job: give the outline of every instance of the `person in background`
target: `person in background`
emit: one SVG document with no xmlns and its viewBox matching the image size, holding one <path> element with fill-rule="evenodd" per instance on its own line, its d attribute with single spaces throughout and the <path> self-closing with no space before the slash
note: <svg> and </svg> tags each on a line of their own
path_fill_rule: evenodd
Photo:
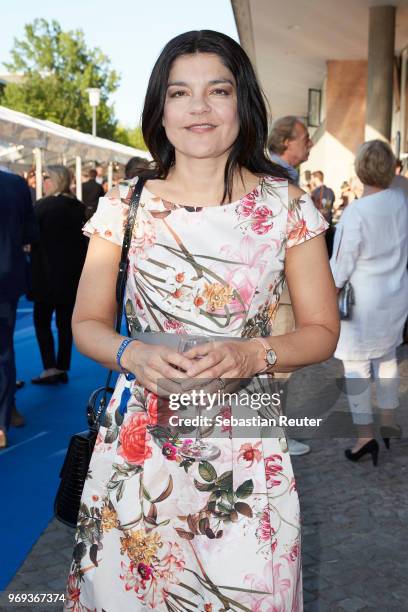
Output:
<svg viewBox="0 0 408 612">
<path fill-rule="evenodd" d="M 286 116 L 278 119 L 273 123 L 268 142 L 268 148 L 271 160 L 285 168 L 289 176 L 289 180 L 295 185 L 299 186 L 299 174 L 297 167 L 308 159 L 313 143 L 306 127 L 296 116 Z"/>
<path fill-rule="evenodd" d="M 107 179 L 105 177 L 101 185 L 104 192 L 105 195 L 109 190 L 109 184 Z"/>
<path fill-rule="evenodd" d="M 333 212 L 333 207 L 335 200 L 335 195 L 333 190 L 324 184 L 324 175 L 322 171 L 318 170 L 313 172 L 311 176 L 312 182 L 312 189 L 311 196 L 316 207 L 321 213 L 329 225 L 328 229 L 325 236 L 329 257 L 331 257 L 333 245 L 334 231 L 332 220 Z"/>
<path fill-rule="evenodd" d="M 131 179 L 135 177 L 139 174 L 141 170 L 145 170 L 149 168 L 150 164 L 147 159 L 140 157 L 136 156 L 129 159 L 125 167 L 125 180 Z"/>
<path fill-rule="evenodd" d="M 92 168 L 87 171 L 87 178 L 88 180 L 82 183 L 82 200 L 85 205 L 85 211 L 86 219 L 89 219 L 93 215 L 97 208 L 100 197 L 104 197 L 105 193 L 102 184 L 96 181 L 97 175 L 97 170 Z"/>
<path fill-rule="evenodd" d="M 97 164 L 95 168 L 96 172 L 96 179 L 95 177 L 96 182 L 102 185 L 105 175 L 104 169 L 101 165 Z"/>
<path fill-rule="evenodd" d="M 54 384 L 68 382 L 72 344 L 71 319 L 79 280 L 86 254 L 87 242 L 82 233 L 82 228 L 85 222 L 85 207 L 70 191 L 71 172 L 61 164 L 47 167 L 44 177 L 44 189 L 46 196 L 38 201 L 34 209 L 39 225 L 39 241 L 32 245 L 31 253 L 32 263 L 32 285 L 30 297 L 34 302 L 34 324 L 44 369 L 40 376 L 32 379 L 33 384 Z M 54 311 L 56 315 L 56 322 L 58 333 L 58 352 L 56 357 L 51 324 Z"/>
<path fill-rule="evenodd" d="M 16 374 L 15 358 L 13 341 L 18 299 L 26 290 L 26 261 L 23 249 L 25 245 L 30 244 L 38 238 L 35 218 L 29 190 L 24 179 L 13 174 L 0 171 L 0 250 L 1 254 L 0 263 L 0 449 L 7 447 L 7 431 L 10 425 L 15 426 L 20 426 L 24 424 L 23 417 L 17 412 L 14 401 Z"/>
<path fill-rule="evenodd" d="M 296 116 L 285 116 L 273 122 L 268 141 L 268 148 L 271 160 L 275 163 L 284 167 L 288 174 L 290 182 L 295 185 L 299 186 L 299 173 L 296 167 L 307 160 L 313 145 L 306 127 Z M 288 289 L 285 282 L 276 316 L 273 332 L 277 335 L 281 335 L 292 332 L 295 328 L 295 321 Z M 303 455 L 310 451 L 309 445 L 294 439 L 288 438 L 289 451 L 291 455 Z M 291 373 L 279 373 L 275 375 L 288 384 Z M 287 395 L 287 388 L 282 395 L 284 399 Z"/>
<path fill-rule="evenodd" d="M 339 292 L 348 280 L 352 284 L 355 297 L 351 319 L 342 321 L 340 337 L 334 356 L 343 361 L 348 398 L 353 420 L 358 430 L 358 439 L 352 448 L 345 451 L 346 458 L 354 462 L 369 452 L 376 466 L 379 447 L 374 437 L 370 381 L 372 370 L 376 384 L 377 401 L 381 411 L 381 432 L 385 445 L 389 448 L 391 437 L 401 437 L 401 429 L 395 422 L 395 410 L 399 405 L 398 386 L 399 381 L 396 348 L 402 342 L 402 330 L 408 311 L 408 210 L 406 198 L 402 190 L 390 188 L 395 168 L 395 158 L 388 144 L 380 140 L 373 140 L 363 144 L 358 151 L 355 162 L 356 172 L 364 187 L 362 197 L 356 200 L 346 210 L 337 226 L 331 265 L 336 286 Z"/>
<path fill-rule="evenodd" d="M 36 173 L 35 169 L 31 169 L 27 174 L 27 176 L 26 181 L 29 189 L 32 202 L 33 206 L 35 203 L 37 198 L 36 193 Z"/>
</svg>

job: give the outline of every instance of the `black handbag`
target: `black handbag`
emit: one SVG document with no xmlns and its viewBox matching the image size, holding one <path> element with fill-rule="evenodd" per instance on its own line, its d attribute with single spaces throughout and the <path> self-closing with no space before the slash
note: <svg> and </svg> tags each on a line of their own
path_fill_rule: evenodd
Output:
<svg viewBox="0 0 408 612">
<path fill-rule="evenodd" d="M 83 488 L 88 474 L 90 461 L 98 433 L 99 426 L 102 422 L 109 399 L 114 390 L 111 384 L 113 372 L 109 371 L 105 385 L 92 392 L 86 407 L 86 412 L 89 429 L 72 436 L 67 451 L 60 473 L 60 482 L 54 502 L 54 513 L 56 518 L 63 523 L 71 527 L 76 527 Z M 124 297 L 127 277 L 128 261 L 128 254 L 134 225 L 141 194 L 145 180 L 139 178 L 132 193 L 127 223 L 125 228 L 116 286 L 116 299 L 118 306 L 115 327 L 116 331 L 120 334 L 122 321 Z"/>
</svg>

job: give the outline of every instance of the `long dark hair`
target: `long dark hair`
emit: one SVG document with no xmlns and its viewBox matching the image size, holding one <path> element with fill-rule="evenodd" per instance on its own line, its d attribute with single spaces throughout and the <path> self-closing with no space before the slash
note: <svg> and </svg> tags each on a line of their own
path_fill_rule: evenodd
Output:
<svg viewBox="0 0 408 612">
<path fill-rule="evenodd" d="M 239 125 L 239 133 L 231 149 L 225 168 L 223 202 L 227 196 L 231 199 L 234 172 L 245 168 L 256 174 L 287 178 L 287 173 L 282 167 L 272 162 L 265 153 L 267 144 L 268 130 L 268 117 L 263 95 L 250 60 L 241 46 L 227 35 L 211 30 L 186 32 L 174 38 L 166 44 L 155 64 L 150 77 L 146 94 L 142 116 L 142 129 L 145 142 L 154 160 L 155 169 L 143 174 L 147 178 L 166 178 L 170 169 L 175 164 L 175 149 L 168 139 L 162 121 L 169 75 L 173 63 L 179 56 L 198 53 L 215 53 L 234 76 L 237 88 L 237 105 Z"/>
</svg>

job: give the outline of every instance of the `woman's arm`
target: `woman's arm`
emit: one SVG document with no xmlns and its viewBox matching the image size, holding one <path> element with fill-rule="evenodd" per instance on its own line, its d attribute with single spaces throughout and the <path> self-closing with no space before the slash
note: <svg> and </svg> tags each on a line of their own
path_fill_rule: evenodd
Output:
<svg viewBox="0 0 408 612">
<path fill-rule="evenodd" d="M 116 353 L 124 338 L 115 332 L 114 327 L 117 306 L 115 296 L 116 281 L 121 249 L 118 245 L 93 235 L 90 240 L 86 258 L 78 288 L 76 301 L 72 321 L 72 327 L 75 343 L 79 351 L 110 369 L 119 370 L 115 360 Z"/>
<path fill-rule="evenodd" d="M 117 310 L 115 294 L 116 280 L 121 251 L 120 246 L 97 236 L 91 236 L 86 259 L 79 284 L 72 322 L 72 326 L 75 343 L 80 352 L 110 369 L 121 371 L 116 362 L 116 354 L 124 338 L 113 329 Z M 159 385 L 165 391 L 174 391 L 173 385 L 169 381 L 186 377 L 184 372 L 191 366 L 191 360 L 164 346 L 149 346 L 134 340 L 124 351 L 121 361 L 123 367 L 137 376 L 138 381 L 152 391 L 157 393 Z"/>
</svg>

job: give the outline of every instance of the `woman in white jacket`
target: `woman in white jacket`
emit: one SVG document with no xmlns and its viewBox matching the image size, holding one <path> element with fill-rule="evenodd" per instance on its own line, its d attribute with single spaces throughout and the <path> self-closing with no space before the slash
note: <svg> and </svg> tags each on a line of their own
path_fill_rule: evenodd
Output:
<svg viewBox="0 0 408 612">
<path fill-rule="evenodd" d="M 340 290 L 348 280 L 352 283 L 355 299 L 351 319 L 341 321 L 341 332 L 335 356 L 343 361 L 348 398 L 353 420 L 358 429 L 358 438 L 353 448 L 345 450 L 346 458 L 356 461 L 369 452 L 376 466 L 379 448 L 374 436 L 370 385 L 371 369 L 375 380 L 378 404 L 381 410 L 381 434 L 387 447 L 391 437 L 401 437 L 401 429 L 395 422 L 395 409 L 399 404 L 398 387 L 399 382 L 396 348 L 402 341 L 402 332 L 408 309 L 408 199 L 403 190 L 389 188 L 394 175 L 396 160 L 388 144 L 378 139 L 363 144 L 358 151 L 355 164 L 356 172 L 364 186 L 363 195 L 346 209 L 337 228 L 331 265 L 336 287 Z"/>
</svg>

